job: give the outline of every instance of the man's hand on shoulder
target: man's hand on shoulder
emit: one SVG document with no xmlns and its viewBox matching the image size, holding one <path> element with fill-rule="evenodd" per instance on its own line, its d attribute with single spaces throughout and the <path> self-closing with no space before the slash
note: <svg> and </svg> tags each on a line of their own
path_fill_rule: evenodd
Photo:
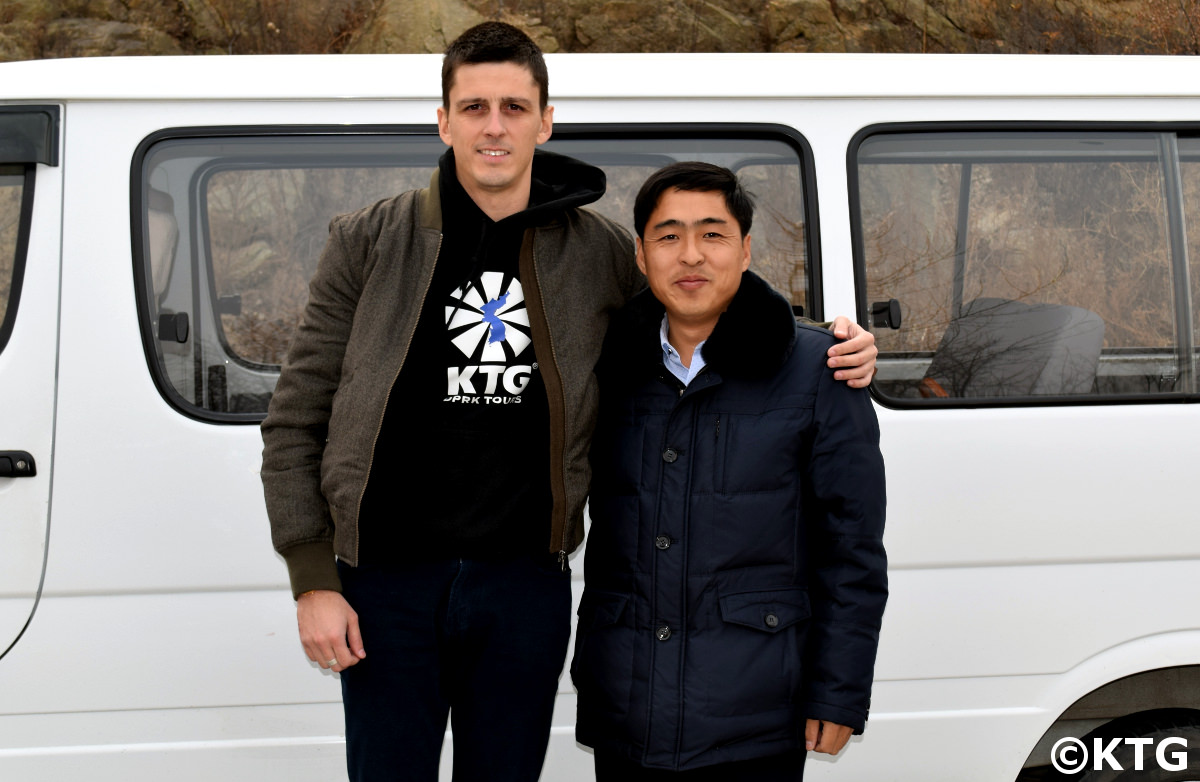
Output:
<svg viewBox="0 0 1200 782">
<path fill-rule="evenodd" d="M 332 590 L 316 590 L 301 595 L 297 601 L 297 619 L 301 641 L 308 658 L 323 668 L 339 672 L 357 663 L 365 654 L 356 613 L 340 593 Z"/>
<path fill-rule="evenodd" d="M 852 728 L 827 721 L 808 719 L 805 726 L 805 741 L 807 750 L 834 755 L 838 754 L 845 745 L 852 734 Z"/>
<path fill-rule="evenodd" d="M 876 358 L 878 354 L 874 335 L 846 317 L 838 316 L 831 324 L 830 329 L 838 339 L 843 340 L 829 349 L 827 365 L 836 370 L 834 376 L 838 380 L 845 380 L 852 388 L 863 388 L 869 385 L 875 373 Z"/>
</svg>

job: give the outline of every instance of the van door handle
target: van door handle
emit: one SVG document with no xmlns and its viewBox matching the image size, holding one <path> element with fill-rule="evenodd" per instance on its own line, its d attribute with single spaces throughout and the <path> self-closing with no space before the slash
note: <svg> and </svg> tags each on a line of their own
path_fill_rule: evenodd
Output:
<svg viewBox="0 0 1200 782">
<path fill-rule="evenodd" d="M 9 478 L 32 477 L 36 475 L 36 465 L 34 459 L 27 451 L 0 451 L 0 478 Z"/>
</svg>

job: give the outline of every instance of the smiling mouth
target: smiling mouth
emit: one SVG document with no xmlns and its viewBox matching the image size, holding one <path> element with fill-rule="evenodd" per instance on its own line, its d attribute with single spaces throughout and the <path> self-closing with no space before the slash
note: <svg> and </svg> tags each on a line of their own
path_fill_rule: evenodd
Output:
<svg viewBox="0 0 1200 782">
<path fill-rule="evenodd" d="M 708 282 L 707 278 L 695 277 L 686 277 L 675 280 L 675 284 L 687 290 L 695 289 Z"/>
<path fill-rule="evenodd" d="M 510 154 L 506 151 L 502 150 L 480 150 L 480 153 L 485 156 L 494 157 L 501 157 Z"/>
</svg>

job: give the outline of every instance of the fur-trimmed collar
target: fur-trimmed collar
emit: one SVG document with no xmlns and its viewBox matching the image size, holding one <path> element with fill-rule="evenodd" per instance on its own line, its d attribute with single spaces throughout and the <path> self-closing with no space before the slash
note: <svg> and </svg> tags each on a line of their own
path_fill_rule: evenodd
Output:
<svg viewBox="0 0 1200 782">
<path fill-rule="evenodd" d="M 745 271 L 742 276 L 738 291 L 701 349 L 706 365 L 722 376 L 752 378 L 771 376 L 784 364 L 796 340 L 796 324 L 790 304 L 753 271 Z M 664 307 L 647 288 L 633 298 L 613 319 L 597 371 L 611 370 L 617 373 L 657 372 L 662 366 L 662 354 L 659 333 Z"/>
</svg>

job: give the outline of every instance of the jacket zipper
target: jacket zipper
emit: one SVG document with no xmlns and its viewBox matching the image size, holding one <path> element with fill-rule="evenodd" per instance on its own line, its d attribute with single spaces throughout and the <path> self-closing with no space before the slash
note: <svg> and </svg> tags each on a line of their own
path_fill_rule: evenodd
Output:
<svg viewBox="0 0 1200 782">
<path fill-rule="evenodd" d="M 718 413 L 715 420 L 713 456 L 713 484 L 712 488 L 714 492 L 720 491 L 723 484 L 723 460 L 721 456 L 720 440 L 721 420 L 720 414 Z"/>
<path fill-rule="evenodd" d="M 566 417 L 564 393 L 556 350 L 538 274 L 534 245 L 535 228 L 527 229 L 528 238 L 522 245 L 518 268 L 526 257 L 525 250 L 528 245 L 528 264 L 533 283 L 531 287 L 536 297 L 547 344 L 550 352 L 550 368 L 547 372 L 545 360 L 539 360 L 547 395 L 550 417 L 551 479 L 552 512 L 551 547 L 557 546 L 557 561 L 562 572 L 566 572 L 568 566 L 567 537 L 569 533 L 565 507 L 567 501 L 564 470 Z M 562 442 L 555 446 L 555 430 L 562 433 Z M 535 320 L 530 320 L 531 331 L 537 332 Z M 560 535 L 555 537 L 555 525 L 561 525 Z M 536 356 L 537 342 L 535 338 L 534 345 Z M 552 399 L 552 385 L 556 400 Z"/>
</svg>

